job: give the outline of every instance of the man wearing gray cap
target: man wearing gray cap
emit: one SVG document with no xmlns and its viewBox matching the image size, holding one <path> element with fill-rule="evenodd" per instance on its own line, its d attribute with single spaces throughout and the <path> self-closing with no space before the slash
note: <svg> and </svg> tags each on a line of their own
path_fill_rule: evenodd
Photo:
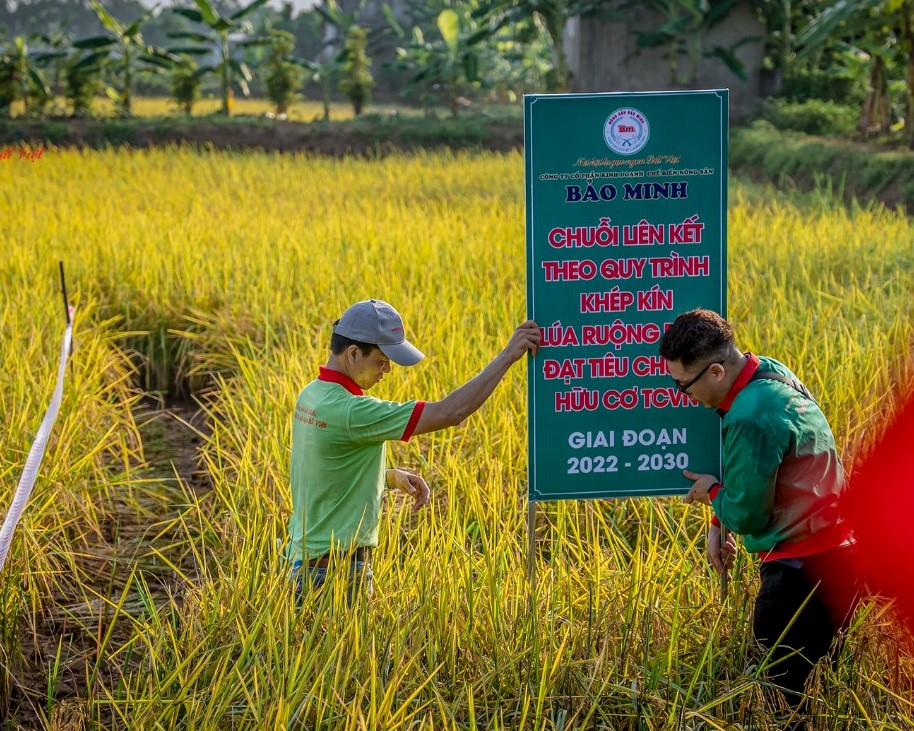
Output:
<svg viewBox="0 0 914 731">
<path fill-rule="evenodd" d="M 439 401 L 429 402 L 415 400 L 402 403 L 383 400 L 364 395 L 391 370 L 391 362 L 408 367 L 416 364 L 425 356 L 406 339 L 402 318 L 389 303 L 372 299 L 353 304 L 334 325 L 328 362 L 299 395 L 294 412 L 290 479 L 293 505 L 286 554 L 293 566 L 299 599 L 305 584 L 316 590 L 323 585 L 329 568 L 336 566 L 348 572 L 350 601 L 361 584 L 364 591 L 371 591 L 370 551 L 377 546 L 379 516 L 385 485 L 414 497 L 414 511 L 429 502 L 429 488 L 421 476 L 399 469 L 386 469 L 386 440 L 402 440 L 462 423 L 486 401 L 510 367 L 528 351 L 535 356 L 540 340 L 539 327 L 531 320 L 518 325 L 504 349 L 476 376 Z"/>
</svg>

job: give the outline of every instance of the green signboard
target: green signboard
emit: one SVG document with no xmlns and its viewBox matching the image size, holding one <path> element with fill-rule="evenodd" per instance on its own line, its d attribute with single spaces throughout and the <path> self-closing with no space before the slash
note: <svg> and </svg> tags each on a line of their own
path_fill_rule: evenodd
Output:
<svg viewBox="0 0 914 731">
<path fill-rule="evenodd" d="M 542 326 L 542 347 L 528 365 L 530 501 L 683 494 L 691 484 L 682 475 L 683 469 L 720 475 L 720 421 L 717 415 L 678 391 L 657 351 L 664 329 L 680 313 L 699 306 L 726 314 L 726 236 L 728 91 L 699 91 L 525 96 L 525 153 L 528 314 Z"/>
</svg>

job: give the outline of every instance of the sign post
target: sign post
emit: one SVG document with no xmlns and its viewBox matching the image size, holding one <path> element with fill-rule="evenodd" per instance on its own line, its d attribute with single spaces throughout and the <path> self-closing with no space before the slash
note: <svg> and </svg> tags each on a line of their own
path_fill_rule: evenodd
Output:
<svg viewBox="0 0 914 731">
<path fill-rule="evenodd" d="M 529 95 L 524 98 L 528 315 L 542 326 L 542 344 L 537 358 L 528 361 L 529 501 L 685 494 L 690 487 L 681 470 L 721 474 L 720 418 L 677 390 L 658 351 L 660 337 L 677 314 L 696 307 L 710 308 L 726 316 L 726 252 L 728 91 L 696 91 L 550 95 Z"/>
</svg>

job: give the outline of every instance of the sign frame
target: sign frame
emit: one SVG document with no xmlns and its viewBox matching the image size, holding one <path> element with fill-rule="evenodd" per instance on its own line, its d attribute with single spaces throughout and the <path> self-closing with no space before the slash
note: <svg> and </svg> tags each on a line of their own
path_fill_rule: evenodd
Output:
<svg viewBox="0 0 914 731">
<path fill-rule="evenodd" d="M 668 375 L 609 377 L 614 353 L 606 352 L 607 366 L 592 380 L 599 364 L 592 347 L 581 358 L 567 357 L 583 349 L 583 318 L 570 327 L 573 334 L 565 343 L 552 313 L 578 295 L 582 281 L 602 290 L 594 300 L 608 308 L 590 320 L 623 321 L 630 313 L 612 310 L 613 287 L 620 307 L 626 303 L 637 321 L 634 304 L 649 303 L 657 291 L 664 292 L 662 321 L 632 323 L 632 328 L 651 329 L 651 341 L 636 343 L 637 358 L 648 358 L 646 347 L 656 353 L 663 326 L 681 312 L 698 306 L 712 308 L 726 318 L 727 276 L 728 93 L 727 89 L 675 91 L 526 95 L 524 105 L 528 316 L 541 324 L 545 346 L 528 362 L 528 500 L 677 496 L 689 490 L 681 469 L 721 473 L 720 424 L 716 413 L 678 399 Z M 698 430 L 687 452 L 667 452 L 667 442 L 655 452 L 639 454 L 638 466 L 662 463 L 661 475 L 640 484 L 647 475 L 633 474 L 633 460 L 615 461 L 616 472 L 592 480 L 594 463 L 604 468 L 613 454 L 579 460 L 572 478 L 555 466 L 565 461 L 569 452 L 558 445 L 574 436 L 582 443 L 601 439 L 593 425 L 607 421 L 615 423 L 609 437 L 604 431 L 601 443 L 612 451 L 634 434 L 673 441 L 678 433 L 665 427 L 645 429 L 619 427 L 629 421 L 609 412 L 622 388 L 603 390 L 597 387 L 619 380 L 629 388 L 642 383 L 661 384 L 635 392 L 642 398 L 648 390 L 661 402 L 648 420 L 640 410 L 642 424 L 654 423 L 657 412 L 695 411 L 697 427 L 681 427 L 681 443 Z M 615 259 L 654 268 L 654 259 L 644 253 L 701 250 L 709 274 L 699 281 L 697 290 L 684 294 L 649 286 L 654 280 L 634 282 L 642 288 L 631 293 L 631 282 L 593 276 L 614 254 L 639 254 Z M 586 223 L 623 218 L 614 235 L 638 237 L 637 226 L 649 222 L 643 211 L 668 216 L 655 226 L 660 246 L 623 245 L 621 240 L 605 246 L 594 244 L 596 226 L 589 227 L 590 244 L 575 242 L 573 250 L 561 245 L 586 227 Z M 710 239 L 674 241 L 674 232 L 691 218 L 675 219 L 694 202 Z M 638 198 L 639 191 L 684 192 L 701 191 L 688 202 Z M 580 396 L 577 410 L 556 419 L 558 408 L 572 410 L 572 397 L 561 394 L 545 378 L 550 367 L 553 382 L 562 381 Z M 694 131 L 713 116 L 712 132 L 704 139 Z M 582 429 L 571 432 L 557 423 L 571 424 L 582 421 Z M 577 478 L 584 463 L 591 469 L 586 480 Z M 633 343 L 616 344 L 616 354 L 625 353 Z M 634 199 L 633 215 L 625 216 L 630 199 Z M 554 396 L 552 414 L 545 403 Z M 614 479 L 625 466 L 624 479 Z M 652 363 L 658 371 L 659 354 Z"/>
</svg>

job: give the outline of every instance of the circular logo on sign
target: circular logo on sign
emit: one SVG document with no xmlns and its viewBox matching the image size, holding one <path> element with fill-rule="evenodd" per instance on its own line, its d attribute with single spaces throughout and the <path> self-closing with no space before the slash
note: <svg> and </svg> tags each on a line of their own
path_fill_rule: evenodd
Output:
<svg viewBox="0 0 914 731">
<path fill-rule="evenodd" d="M 638 110 L 631 108 L 622 108 L 613 112 L 607 119 L 604 126 L 604 139 L 609 148 L 618 154 L 628 155 L 636 153 L 644 147 L 650 137 L 650 126 L 644 115 Z"/>
</svg>

